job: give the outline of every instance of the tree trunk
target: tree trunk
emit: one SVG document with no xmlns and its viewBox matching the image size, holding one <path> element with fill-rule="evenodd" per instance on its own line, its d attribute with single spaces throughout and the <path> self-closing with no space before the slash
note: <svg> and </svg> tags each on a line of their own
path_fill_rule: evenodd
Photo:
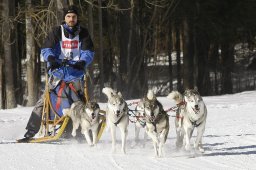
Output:
<svg viewBox="0 0 256 170">
<path fill-rule="evenodd" d="M 233 71 L 234 61 L 234 46 L 229 42 L 223 42 L 221 45 L 221 51 L 222 69 L 222 94 L 232 94 L 233 90 L 232 81 L 231 72 Z"/>
<path fill-rule="evenodd" d="M 93 6 L 91 5 L 92 2 L 87 4 L 88 6 L 88 10 L 87 8 L 88 12 L 88 30 L 92 40 L 93 38 L 94 40 L 94 35 L 93 30 L 94 26 L 93 28 Z"/>
<path fill-rule="evenodd" d="M 184 88 L 187 89 L 187 88 L 190 89 L 194 87 L 194 52 L 193 35 L 193 31 L 192 22 L 187 18 L 185 18 L 183 22 L 183 30 L 184 28 L 183 42 L 184 46 L 183 55 L 184 77 L 183 75 Z"/>
<path fill-rule="evenodd" d="M 100 66 L 100 89 L 103 89 L 104 87 L 104 66 L 103 49 L 103 38 L 102 17 L 102 0 L 98 0 L 99 9 L 98 9 L 99 25 L 99 50 Z M 103 98 L 102 94 L 101 96 L 101 100 Z"/>
<path fill-rule="evenodd" d="M 63 12 L 63 5 L 62 0 L 57 0 L 56 7 L 57 5 L 57 25 L 60 25 L 64 19 Z"/>
<path fill-rule="evenodd" d="M 169 22 L 168 33 L 167 37 L 168 49 L 167 48 L 168 52 L 167 53 L 169 57 L 168 56 L 169 64 L 169 88 L 171 92 L 173 89 L 173 75 L 172 68 L 173 70 L 172 63 L 172 25 L 170 21 Z"/>
<path fill-rule="evenodd" d="M 113 64 L 113 51 L 114 45 L 112 44 L 114 35 L 113 34 L 114 32 L 112 28 L 115 27 L 111 25 L 111 24 L 113 20 L 110 13 L 109 14 L 109 10 L 107 7 L 106 9 L 107 5 L 106 0 L 102 5 L 104 8 L 102 10 L 103 33 L 104 37 L 104 46 L 103 55 L 104 61 L 103 59 L 104 65 L 104 81 L 105 85 L 110 87 L 115 88 L 114 85 L 113 80 L 114 82 Z"/>
<path fill-rule="evenodd" d="M 121 11 L 120 11 L 119 15 L 120 25 L 119 46 L 120 44 L 120 59 L 119 76 L 118 89 L 123 92 L 124 97 L 126 97 L 128 93 L 128 70 L 127 66 L 128 54 L 128 44 L 129 40 L 130 22 L 130 18 L 129 11 L 125 10 Z M 119 7 L 122 9 L 126 9 L 130 7 L 130 5 L 128 1 L 126 0 L 119 0 Z"/>
<path fill-rule="evenodd" d="M 211 92 L 211 87 L 209 75 L 209 48 L 210 50 L 209 40 L 206 35 L 204 30 L 197 28 L 199 27 L 194 27 L 194 44 L 195 57 L 194 55 L 195 60 L 194 61 L 195 65 L 195 69 L 196 75 L 194 81 L 195 81 L 195 85 L 198 89 L 201 95 L 209 95 Z"/>
<path fill-rule="evenodd" d="M 33 36 L 33 26 L 32 22 L 31 13 L 30 11 L 32 8 L 31 0 L 26 0 L 27 11 L 26 12 L 26 55 L 27 73 L 27 81 L 28 95 L 27 100 L 28 98 L 27 106 L 31 106 L 35 105 L 36 102 L 38 97 L 37 94 L 36 77 L 36 65 L 35 44 Z"/>
<path fill-rule="evenodd" d="M 218 76 L 219 56 L 219 51 L 218 53 L 219 47 L 217 42 L 213 42 L 210 46 L 209 51 L 209 66 L 210 72 L 211 70 L 214 74 L 214 80 L 213 82 L 215 83 L 211 83 L 212 88 L 213 86 L 212 94 L 219 94 L 218 85 L 218 81 L 217 74 Z"/>
<path fill-rule="evenodd" d="M 16 49 L 15 60 L 16 67 L 15 72 L 16 72 L 15 87 L 16 90 L 15 91 L 16 99 L 18 104 L 23 104 L 23 100 L 24 90 L 22 87 L 23 82 L 22 77 L 22 49 L 23 51 L 22 45 L 19 45 L 19 42 L 24 42 L 24 36 L 19 36 L 19 33 L 23 31 L 22 28 L 21 24 L 18 23 L 16 26 L 17 30 L 16 28 L 15 35 L 16 39 L 15 48 Z"/>
<path fill-rule="evenodd" d="M 4 81 L 3 66 L 4 63 L 2 57 L 2 53 L 0 53 L 0 109 L 4 109 L 5 108 L 4 103 L 4 84 L 3 86 Z"/>
<path fill-rule="evenodd" d="M 0 109 L 4 109 L 5 108 L 4 97 L 5 92 L 4 85 L 4 60 L 3 47 L 3 43 L 2 36 L 0 36 Z M 4 6 L 5 8 L 3 1 L 0 1 L 0 10 L 3 11 Z M 0 35 L 3 35 L 2 28 L 0 31 Z M 3 18 L 3 13 L 4 12 L 0 13 L 1 18 Z M 2 23 L 0 23 L 1 28 L 2 27 Z"/>
<path fill-rule="evenodd" d="M 94 31 L 93 23 L 94 19 L 93 21 L 93 6 L 91 5 L 92 2 L 87 4 L 88 5 L 87 12 L 88 10 L 87 16 L 88 14 L 88 30 L 92 40 L 94 39 L 94 34 L 93 29 Z M 93 80 L 91 81 L 87 81 L 87 85 L 88 91 L 90 97 L 93 97 L 94 100 L 95 96 L 93 96 L 97 93 L 94 93 L 94 82 Z M 90 77 L 94 78 L 93 74 L 93 70 L 92 63 L 91 66 L 87 69 L 89 69 L 89 75 L 93 75 Z"/>
<path fill-rule="evenodd" d="M 14 63 L 13 57 L 15 54 L 14 47 L 13 47 L 15 39 L 14 35 L 15 35 L 13 26 L 11 24 L 8 19 L 10 18 L 8 17 L 14 17 L 15 13 L 15 1 L 13 0 L 3 0 L 3 4 L 4 8 L 2 12 L 3 14 L 3 18 L 5 18 L 5 22 L 3 23 L 7 29 L 6 30 L 5 34 L 3 36 L 4 58 L 5 68 L 4 66 L 5 86 L 6 108 L 8 109 L 16 107 L 17 103 L 16 103 L 14 83 L 14 66 L 13 61 Z"/>
<path fill-rule="evenodd" d="M 178 91 L 182 91 L 183 89 L 182 90 L 181 79 L 181 55 L 180 42 L 181 44 L 180 39 L 180 28 L 179 24 L 175 23 L 175 34 L 176 32 L 175 37 L 176 40 L 175 45 L 176 54 L 177 68 L 177 89 Z"/>
<path fill-rule="evenodd" d="M 129 32 L 130 40 L 132 40 L 127 42 L 130 44 L 129 48 L 129 56 L 128 85 L 127 90 L 128 88 L 128 93 L 127 98 L 139 98 L 144 95 L 147 91 L 147 84 L 145 70 L 146 72 L 145 67 L 147 67 L 145 63 L 145 56 L 147 56 L 146 48 L 148 44 L 147 43 L 149 40 L 151 35 L 149 29 L 144 30 L 144 36 L 142 41 L 140 34 L 143 34 L 137 28 L 141 26 L 136 24 L 133 22 L 135 16 L 140 15 L 138 16 L 142 17 L 140 8 L 142 7 L 142 3 L 137 1 L 137 3 L 139 3 L 137 8 L 136 8 L 132 6 L 136 6 L 134 1 L 131 1 L 130 8 L 131 8 L 130 13 L 130 21 Z M 151 20 L 149 21 L 148 28 L 152 25 L 154 20 L 156 17 L 156 7 L 154 7 L 154 12 L 153 12 Z"/>
</svg>

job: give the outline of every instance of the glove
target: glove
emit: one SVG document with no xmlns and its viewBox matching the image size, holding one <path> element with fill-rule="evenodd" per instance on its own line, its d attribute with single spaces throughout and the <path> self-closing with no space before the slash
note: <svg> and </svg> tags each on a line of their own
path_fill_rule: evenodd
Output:
<svg viewBox="0 0 256 170">
<path fill-rule="evenodd" d="M 78 61 L 73 65 L 73 69 L 74 68 L 78 70 L 84 70 L 84 68 L 86 64 L 86 62 L 84 61 Z"/>
<path fill-rule="evenodd" d="M 50 65 L 51 66 L 49 66 L 51 70 L 53 70 L 59 68 L 61 66 L 55 59 L 55 57 L 50 55 L 49 57 L 48 55 L 48 59 L 47 59 Z"/>
<path fill-rule="evenodd" d="M 66 66 L 68 64 L 68 60 L 67 59 L 63 59 L 62 62 L 62 66 Z"/>
</svg>

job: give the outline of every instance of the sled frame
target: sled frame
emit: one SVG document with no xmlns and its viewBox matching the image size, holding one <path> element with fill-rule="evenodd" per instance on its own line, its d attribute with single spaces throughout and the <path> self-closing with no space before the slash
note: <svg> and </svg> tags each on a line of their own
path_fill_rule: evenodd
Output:
<svg viewBox="0 0 256 170">
<path fill-rule="evenodd" d="M 40 131 L 39 133 L 44 134 L 44 136 L 43 137 L 35 138 L 30 140 L 29 143 L 40 143 L 44 142 L 57 141 L 62 135 L 65 130 L 70 119 L 70 117 L 66 115 L 59 117 L 57 113 L 54 111 L 50 98 L 50 92 L 48 84 L 48 73 L 46 73 L 46 79 L 44 99 L 43 109 L 42 116 Z M 100 112 L 104 114 L 100 118 L 101 120 L 100 125 L 98 130 L 97 141 L 100 139 L 105 128 L 106 122 L 105 113 L 106 112 L 101 110 Z M 85 101 L 87 102 L 89 101 L 88 88 L 87 83 L 88 85 L 88 79 L 86 74 L 85 73 L 84 80 L 84 93 Z M 50 121 L 50 111 L 51 109 L 54 113 L 54 119 Z"/>
</svg>

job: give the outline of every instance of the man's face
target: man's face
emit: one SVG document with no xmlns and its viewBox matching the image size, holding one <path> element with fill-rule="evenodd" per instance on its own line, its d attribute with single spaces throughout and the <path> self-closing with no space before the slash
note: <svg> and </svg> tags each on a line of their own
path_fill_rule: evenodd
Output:
<svg viewBox="0 0 256 170">
<path fill-rule="evenodd" d="M 74 13 L 68 13 L 67 15 L 66 13 L 65 20 L 65 21 L 69 27 L 74 27 L 77 23 L 77 15 Z"/>
</svg>

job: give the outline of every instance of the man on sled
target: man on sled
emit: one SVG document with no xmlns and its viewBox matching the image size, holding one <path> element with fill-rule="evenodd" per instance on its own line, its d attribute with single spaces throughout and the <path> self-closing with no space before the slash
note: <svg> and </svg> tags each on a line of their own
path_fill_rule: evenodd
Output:
<svg viewBox="0 0 256 170">
<path fill-rule="evenodd" d="M 49 69 L 49 79 L 48 84 L 45 85 L 49 87 L 50 94 L 51 104 L 54 111 L 58 116 L 62 117 L 62 109 L 70 106 L 74 102 L 80 100 L 84 101 L 84 95 L 82 85 L 85 82 L 82 82 L 85 68 L 93 61 L 94 54 L 93 47 L 93 43 L 88 32 L 88 30 L 80 26 L 78 22 L 78 12 L 75 6 L 70 6 L 66 9 L 64 9 L 64 14 L 65 22 L 61 25 L 53 28 L 46 38 L 41 50 L 41 54 L 46 62 Z M 27 132 L 25 133 L 24 138 L 21 142 L 29 141 L 31 139 L 37 134 L 39 130 L 41 125 L 42 115 L 44 104 L 44 100 L 45 96 L 43 95 L 40 100 L 36 103 L 35 107 L 32 112 L 26 127 Z M 63 94 L 67 96 L 63 98 Z M 50 118 L 51 117 L 55 114 L 51 114 Z"/>
</svg>

